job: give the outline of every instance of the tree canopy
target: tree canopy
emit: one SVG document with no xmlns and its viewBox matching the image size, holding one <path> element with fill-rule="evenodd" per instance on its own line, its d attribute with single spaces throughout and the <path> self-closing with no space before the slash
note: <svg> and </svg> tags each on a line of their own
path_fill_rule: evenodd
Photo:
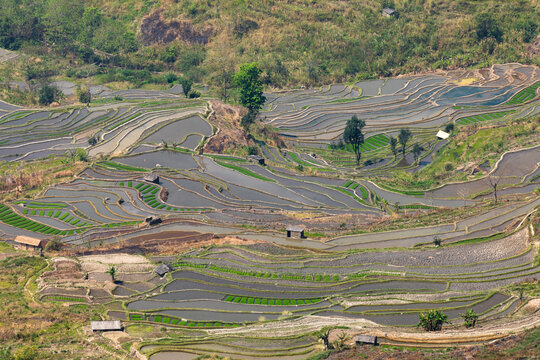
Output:
<svg viewBox="0 0 540 360">
<path fill-rule="evenodd" d="M 234 76 L 234 83 L 239 89 L 239 100 L 242 105 L 247 108 L 251 114 L 257 114 L 266 101 L 266 97 L 263 94 L 263 85 L 260 76 L 262 72 L 257 63 L 248 63 L 242 65 L 239 71 Z"/>
<path fill-rule="evenodd" d="M 400 144 L 402 145 L 402 153 L 404 157 L 405 155 L 405 153 L 406 145 L 412 134 L 411 134 L 410 130 L 406 129 L 401 129 L 398 135 L 398 139 Z"/>
<path fill-rule="evenodd" d="M 346 126 L 344 130 L 343 137 L 345 143 L 350 144 L 355 152 L 357 165 L 359 165 L 361 156 L 360 146 L 364 141 L 364 135 L 362 130 L 365 125 L 365 120 L 360 119 L 355 115 L 347 121 Z"/>
</svg>

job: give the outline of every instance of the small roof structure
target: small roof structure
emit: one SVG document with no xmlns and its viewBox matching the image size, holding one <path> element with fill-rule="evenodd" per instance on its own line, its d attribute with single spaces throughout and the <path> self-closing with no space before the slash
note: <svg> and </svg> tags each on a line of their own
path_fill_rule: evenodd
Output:
<svg viewBox="0 0 540 360">
<path fill-rule="evenodd" d="M 369 344 L 376 345 L 377 343 L 377 336 L 367 335 L 357 335 L 355 341 L 356 343 L 365 344 Z"/>
<path fill-rule="evenodd" d="M 440 129 L 436 135 L 437 138 L 442 139 L 447 139 L 450 135 L 450 134 L 444 131 L 441 130 Z"/>
<path fill-rule="evenodd" d="M 159 176 L 155 174 L 151 173 L 147 173 L 149 174 L 145 174 L 143 178 L 145 181 L 155 183 L 159 183 Z"/>
<path fill-rule="evenodd" d="M 21 235 L 16 236 L 15 243 L 27 245 L 35 247 L 41 247 L 43 243 L 43 240 L 34 238 L 27 236 Z"/>
<path fill-rule="evenodd" d="M 121 331 L 122 329 L 122 325 L 120 320 L 112 320 L 108 321 L 91 321 L 91 327 L 92 331 Z"/>
<path fill-rule="evenodd" d="M 395 13 L 396 12 L 395 9 L 387 7 L 382 10 L 383 14 L 389 16 L 393 16 Z"/>
<path fill-rule="evenodd" d="M 286 231 L 297 232 L 301 232 L 305 230 L 305 228 L 301 226 L 289 225 L 286 227 Z"/>
<path fill-rule="evenodd" d="M 166 274 L 172 270 L 170 266 L 164 263 L 162 263 L 156 267 L 154 271 L 155 273 L 161 277 L 162 277 Z"/>
</svg>

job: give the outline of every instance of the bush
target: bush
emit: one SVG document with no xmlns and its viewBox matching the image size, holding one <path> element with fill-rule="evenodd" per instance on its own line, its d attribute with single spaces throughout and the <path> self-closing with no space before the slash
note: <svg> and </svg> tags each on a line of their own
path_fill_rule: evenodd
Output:
<svg viewBox="0 0 540 360">
<path fill-rule="evenodd" d="M 464 319 L 464 324 L 466 328 L 471 328 L 475 327 L 476 324 L 479 316 L 478 315 L 473 309 L 468 309 L 465 313 L 460 316 Z"/>
<path fill-rule="evenodd" d="M 89 104 L 91 101 L 91 93 L 88 87 L 84 86 L 82 87 L 78 87 L 76 91 L 76 94 L 80 102 L 85 104 Z"/>
<path fill-rule="evenodd" d="M 416 327 L 421 327 L 427 331 L 438 331 L 442 330 L 443 323 L 448 323 L 448 317 L 440 311 L 436 309 L 432 309 L 426 313 L 422 313 L 418 316 L 420 320 Z"/>
<path fill-rule="evenodd" d="M 54 102 L 59 100 L 62 96 L 62 95 L 61 91 L 55 86 L 45 85 L 39 90 L 38 94 L 39 96 L 39 103 L 42 105 L 49 105 Z"/>
<path fill-rule="evenodd" d="M 478 40 L 482 40 L 488 38 L 494 38 L 497 42 L 501 42 L 503 34 L 503 31 L 499 27 L 498 22 L 493 17 L 490 12 L 487 12 L 478 14 L 475 18 L 475 29 L 477 36 Z"/>
<path fill-rule="evenodd" d="M 200 98 L 201 94 L 199 91 L 194 90 L 189 93 L 189 98 L 193 99 L 194 98 Z"/>
<path fill-rule="evenodd" d="M 53 239 L 49 241 L 45 247 L 45 250 L 48 251 L 59 251 L 62 247 L 62 243 L 57 239 Z"/>
<path fill-rule="evenodd" d="M 20 347 L 19 349 L 15 351 L 13 359 L 16 360 L 33 360 L 38 358 L 38 353 L 36 347 L 27 345 L 27 346 Z"/>
<path fill-rule="evenodd" d="M 247 149 L 248 156 L 249 155 L 258 155 L 259 153 L 259 151 L 257 147 L 255 146 L 249 146 Z"/>
<path fill-rule="evenodd" d="M 454 130 L 454 124 L 452 123 L 448 123 L 450 124 L 447 124 L 445 128 L 445 132 L 450 133 Z"/>
</svg>

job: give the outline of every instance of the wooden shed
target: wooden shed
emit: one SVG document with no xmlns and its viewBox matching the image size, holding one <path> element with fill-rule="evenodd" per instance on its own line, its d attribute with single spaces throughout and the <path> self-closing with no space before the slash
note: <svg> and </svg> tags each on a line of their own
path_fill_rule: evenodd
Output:
<svg viewBox="0 0 540 360">
<path fill-rule="evenodd" d="M 305 237 L 304 233 L 305 229 L 303 227 L 299 226 L 288 225 L 286 229 L 287 237 L 288 238 L 294 237 L 295 238 L 303 238 Z"/>
<path fill-rule="evenodd" d="M 362 344 L 377 345 L 377 336 L 367 335 L 357 335 L 355 339 L 355 343 L 358 344 Z"/>
<path fill-rule="evenodd" d="M 15 241 L 15 247 L 19 249 L 25 250 L 29 250 L 34 251 L 39 249 L 43 249 L 43 240 L 30 237 L 21 235 L 18 236 L 17 235 L 14 241 Z"/>
<path fill-rule="evenodd" d="M 395 9 L 387 7 L 382 10 L 382 15 L 387 17 L 391 17 L 396 15 L 396 13 Z"/>
<path fill-rule="evenodd" d="M 156 267 L 154 271 L 155 273 L 161 277 L 165 276 L 166 274 L 172 270 L 170 266 L 164 263 L 162 263 Z"/>
<path fill-rule="evenodd" d="M 143 178 L 143 180 L 152 183 L 159 184 L 160 180 L 159 176 L 155 174 L 151 173 L 147 173 Z"/>
<path fill-rule="evenodd" d="M 123 329 L 122 324 L 120 320 L 111 320 L 109 321 L 91 321 L 91 328 L 93 332 L 100 331 L 122 331 Z"/>
</svg>

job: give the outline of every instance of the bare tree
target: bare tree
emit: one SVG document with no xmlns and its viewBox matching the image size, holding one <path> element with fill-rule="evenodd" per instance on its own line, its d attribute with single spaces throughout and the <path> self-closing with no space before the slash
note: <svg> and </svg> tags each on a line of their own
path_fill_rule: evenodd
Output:
<svg viewBox="0 0 540 360">
<path fill-rule="evenodd" d="M 490 175 L 488 177 L 488 182 L 491 187 L 493 190 L 494 201 L 496 204 L 498 200 L 497 195 L 497 187 L 500 180 L 501 179 L 500 176 Z"/>
</svg>

